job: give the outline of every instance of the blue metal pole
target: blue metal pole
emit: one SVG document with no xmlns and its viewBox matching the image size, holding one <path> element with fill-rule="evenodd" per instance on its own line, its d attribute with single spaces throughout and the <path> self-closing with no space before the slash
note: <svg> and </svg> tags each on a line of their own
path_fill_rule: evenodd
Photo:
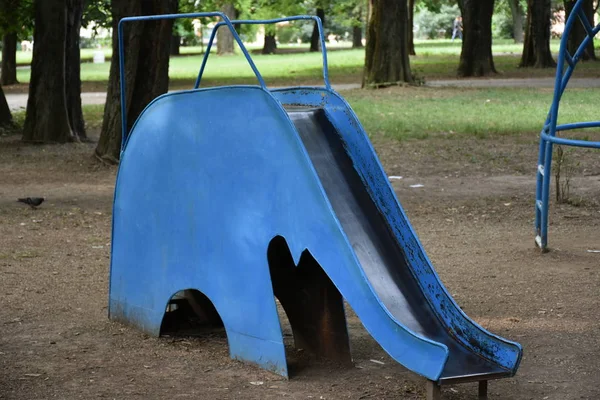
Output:
<svg viewBox="0 0 600 400">
<path fill-rule="evenodd" d="M 321 44 L 321 48 L 323 63 L 323 75 L 325 87 L 331 90 L 331 85 L 329 79 L 328 64 L 326 48 L 322 22 L 320 18 L 316 16 L 300 15 L 301 16 L 296 16 L 273 19 L 265 20 L 237 20 L 229 21 L 233 24 L 272 24 L 289 21 L 304 20 L 314 20 L 317 24 Z M 225 24 L 225 21 L 217 23 L 211 34 L 207 48 L 194 88 L 199 88 L 200 83 L 215 35 L 218 28 Z"/>
<path fill-rule="evenodd" d="M 122 128 L 122 137 L 121 150 L 123 150 L 128 136 L 127 127 L 127 113 L 125 104 L 126 90 L 125 73 L 124 50 L 123 27 L 124 22 L 144 21 L 189 18 L 216 17 L 223 19 L 223 24 L 227 25 L 251 67 L 257 78 L 261 87 L 266 89 L 265 82 L 242 42 L 241 39 L 235 30 L 229 18 L 224 14 L 220 12 L 204 12 L 202 13 L 168 14 L 160 15 L 156 15 L 129 17 L 122 18 L 119 22 L 118 27 L 119 58 L 120 80 L 120 88 Z"/>
</svg>

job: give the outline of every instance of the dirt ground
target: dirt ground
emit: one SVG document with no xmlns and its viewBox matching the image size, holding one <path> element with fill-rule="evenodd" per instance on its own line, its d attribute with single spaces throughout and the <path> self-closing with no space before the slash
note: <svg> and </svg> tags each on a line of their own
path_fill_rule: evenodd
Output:
<svg viewBox="0 0 600 400">
<path fill-rule="evenodd" d="M 299 362 L 290 381 L 256 368 L 229 359 L 225 334 L 216 333 L 192 338 L 152 338 L 107 319 L 107 303 L 112 195 L 116 169 L 100 165 L 91 157 L 93 144 L 26 146 L 13 137 L 0 138 L 0 399 L 182 399 L 424 399 L 424 380 L 391 361 L 350 312 L 349 323 L 355 367 L 346 368 L 311 360 Z M 388 174 L 404 176 L 392 183 L 444 284 L 467 314 L 490 331 L 523 344 L 525 357 L 515 378 L 490 382 L 490 399 L 600 399 L 600 254 L 587 251 L 600 249 L 600 159 L 597 152 L 580 150 L 570 156 L 580 164 L 573 173 L 571 195 L 574 205 L 553 205 L 551 212 L 550 243 L 553 251 L 543 255 L 535 249 L 532 229 L 534 182 L 537 142 L 533 135 L 490 139 L 434 138 L 423 141 L 392 142 L 378 137 L 374 141 Z M 476 399 L 475 383 L 443 387 L 445 399 Z M 48 200 L 36 211 L 14 200 L 26 196 L 44 196 Z M 289 348 L 290 358 L 296 359 L 295 349 Z"/>
</svg>

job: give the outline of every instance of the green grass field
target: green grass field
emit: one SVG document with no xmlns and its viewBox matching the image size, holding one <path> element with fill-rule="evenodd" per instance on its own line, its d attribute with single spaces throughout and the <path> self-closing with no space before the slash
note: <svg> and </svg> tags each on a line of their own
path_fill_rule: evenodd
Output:
<svg viewBox="0 0 600 400">
<path fill-rule="evenodd" d="M 344 92 L 344 96 L 352 106 L 369 135 L 382 135 L 399 140 L 413 138 L 421 139 L 434 136 L 455 137 L 473 136 L 483 138 L 493 135 L 506 135 L 528 133 L 535 137 L 541 129 L 552 100 L 552 93 L 550 89 L 492 88 L 484 89 L 444 88 L 417 87 L 419 88 L 394 88 L 379 90 L 357 90 Z M 597 115 L 595 103 L 600 100 L 600 93 L 593 89 L 575 89 L 566 92 L 561 103 L 560 122 L 567 122 L 593 120 Z"/>
<path fill-rule="evenodd" d="M 525 89 L 503 88 L 477 89 L 413 87 L 397 87 L 377 90 L 355 90 L 342 92 L 344 96 L 349 102 L 357 114 L 367 133 L 371 136 L 381 135 L 398 140 L 423 139 L 438 137 L 459 140 L 466 137 L 486 138 L 501 135 L 530 134 L 532 139 L 536 138 L 542 126 L 553 96 L 549 89 Z M 594 119 L 596 112 L 596 105 L 600 100 L 600 92 L 594 89 L 574 89 L 565 93 L 561 106 L 561 122 L 585 121 Z M 100 129 L 104 106 L 84 106 L 84 115 L 89 129 Z M 588 130 L 581 133 L 573 133 L 573 137 L 600 140 L 598 134 Z M 24 112 L 15 113 L 15 119 L 22 124 Z"/>
<path fill-rule="evenodd" d="M 322 65 L 320 53 L 301 52 L 267 56 L 253 53 L 253 59 L 269 85 L 318 84 L 322 76 Z M 460 55 L 461 43 L 457 41 L 453 43 L 449 40 L 416 41 L 417 56 L 411 57 L 411 67 L 415 75 L 421 80 L 450 79 L 455 78 Z M 228 56 L 218 56 L 212 53 L 205 74 L 204 85 L 255 83 L 255 78 L 244 57 L 240 54 Z M 521 45 L 515 44 L 508 40 L 496 40 L 493 49 L 496 68 L 501 73 L 495 76 L 501 78 L 517 77 L 522 78 L 554 75 L 554 69 L 537 70 L 529 68 L 518 68 Z M 331 81 L 335 83 L 360 82 L 364 63 L 364 50 L 339 49 L 328 52 Z M 191 87 L 195 79 L 202 59 L 200 54 L 185 55 L 185 53 L 199 51 L 199 48 L 182 48 L 184 55 L 177 57 L 172 57 L 170 65 L 171 84 L 173 88 Z M 85 90 L 100 90 L 107 80 L 110 63 L 101 64 L 83 63 L 81 72 Z M 598 76 L 598 66 L 594 63 L 583 63 L 578 66 L 577 76 Z M 21 83 L 27 83 L 29 79 L 30 69 L 21 67 L 18 71 L 18 78 Z M 91 58 L 95 49 L 84 49 L 81 56 Z M 558 41 L 554 40 L 552 44 L 553 50 L 558 50 Z M 110 57 L 110 50 L 105 50 L 106 55 Z"/>
</svg>

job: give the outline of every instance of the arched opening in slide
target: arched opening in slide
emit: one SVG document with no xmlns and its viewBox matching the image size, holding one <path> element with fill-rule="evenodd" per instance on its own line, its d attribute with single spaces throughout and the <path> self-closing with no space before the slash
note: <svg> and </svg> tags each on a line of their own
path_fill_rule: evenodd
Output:
<svg viewBox="0 0 600 400">
<path fill-rule="evenodd" d="M 203 336 L 208 334 L 226 337 L 226 335 L 223 323 L 215 307 L 209 298 L 199 291 L 194 289 L 185 289 L 174 294 L 168 302 L 161 326 L 160 333 L 161 336 Z"/>
<path fill-rule="evenodd" d="M 352 361 L 350 351 L 348 334 L 342 296 L 318 263 L 307 249 L 302 253 L 298 265 L 295 265 L 293 258 L 286 241 L 282 236 L 277 236 L 270 242 L 267 253 L 274 294 L 288 318 L 293 334 L 294 347 L 302 356 L 292 358 L 288 348 L 288 366 L 291 374 L 300 369 L 308 361 L 304 354 L 341 363 L 348 364 Z M 285 339 L 285 324 L 282 323 L 284 334 Z M 280 311 L 280 321 L 283 315 Z"/>
</svg>

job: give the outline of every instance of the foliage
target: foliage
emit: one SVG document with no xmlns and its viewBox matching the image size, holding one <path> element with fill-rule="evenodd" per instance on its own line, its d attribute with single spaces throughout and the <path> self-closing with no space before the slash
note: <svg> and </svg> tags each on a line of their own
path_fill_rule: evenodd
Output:
<svg viewBox="0 0 600 400">
<path fill-rule="evenodd" d="M 9 32 L 16 32 L 20 40 L 32 39 L 33 33 L 34 7 L 34 0 L 0 0 L 0 23 L 0 36 L 1 36 Z"/>
<path fill-rule="evenodd" d="M 492 33 L 494 38 L 499 38 L 508 39 L 513 38 L 514 33 L 513 30 L 513 21 L 511 9 L 508 0 L 499 0 L 501 1 L 496 1 L 494 13 L 492 20 Z M 521 10 L 527 10 L 527 4 L 526 0 L 519 0 Z M 525 16 L 523 16 L 524 20 Z"/>
<path fill-rule="evenodd" d="M 331 9 L 334 19 L 341 25 L 350 28 L 357 26 L 363 26 L 362 17 L 366 14 L 365 10 L 365 2 L 362 0 L 341 0 L 336 2 Z"/>
<path fill-rule="evenodd" d="M 95 35 L 100 27 L 106 29 L 111 28 L 112 24 L 111 3 L 111 0 L 85 0 L 85 5 L 82 20 L 82 26 L 88 28 L 92 28 Z"/>
<path fill-rule="evenodd" d="M 513 37 L 513 23 L 512 16 L 509 9 L 507 14 L 504 10 L 500 10 L 495 12 L 492 18 L 492 34 L 494 38 L 500 38 L 507 39 Z"/>
<path fill-rule="evenodd" d="M 415 13 L 414 22 L 416 28 L 416 37 L 433 39 L 443 37 L 451 37 L 452 34 L 453 22 L 456 16 L 460 15 L 460 11 L 456 5 L 441 4 L 438 12 L 432 11 L 426 7 L 422 7 Z"/>
</svg>

